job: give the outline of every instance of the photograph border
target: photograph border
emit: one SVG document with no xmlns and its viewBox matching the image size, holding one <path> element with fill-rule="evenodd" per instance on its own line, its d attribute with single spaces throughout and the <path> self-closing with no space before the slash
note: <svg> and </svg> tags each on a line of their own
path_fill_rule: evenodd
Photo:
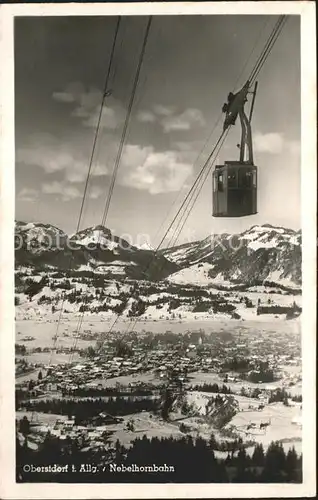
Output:
<svg viewBox="0 0 318 500">
<path fill-rule="evenodd" d="M 1 271 L 0 306 L 0 417 L 0 463 L 1 469 L 0 496 L 5 499 L 93 498 L 233 498 L 310 497 L 316 494 L 316 291 L 316 256 L 317 134 L 316 81 L 316 5 L 313 1 L 271 1 L 267 2 L 191 2 L 123 3 L 3 4 L 0 8 L 0 47 L 1 58 L 0 81 L 1 147 L 0 208 L 0 253 Z M 19 484 L 15 483 L 14 373 L 14 340 L 15 336 L 14 287 L 14 239 L 15 193 L 14 92 L 14 16 L 95 16 L 100 15 L 115 16 L 120 15 L 181 15 L 238 14 L 242 15 L 287 14 L 301 16 L 301 173 L 303 310 L 301 324 L 302 340 L 303 393 L 303 484 L 239 484 L 232 483 L 220 484 L 83 484 L 35 483 Z"/>
</svg>

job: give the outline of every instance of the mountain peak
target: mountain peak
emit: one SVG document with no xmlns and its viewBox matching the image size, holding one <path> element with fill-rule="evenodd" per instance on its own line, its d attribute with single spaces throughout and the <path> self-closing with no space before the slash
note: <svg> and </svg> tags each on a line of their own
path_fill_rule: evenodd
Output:
<svg viewBox="0 0 318 500">
<path fill-rule="evenodd" d="M 112 247 L 117 246 L 110 230 L 102 225 L 96 225 L 83 229 L 72 235 L 71 240 L 76 242 L 81 245 L 86 246 L 90 244 L 98 244 L 109 247 L 110 244 Z"/>
</svg>

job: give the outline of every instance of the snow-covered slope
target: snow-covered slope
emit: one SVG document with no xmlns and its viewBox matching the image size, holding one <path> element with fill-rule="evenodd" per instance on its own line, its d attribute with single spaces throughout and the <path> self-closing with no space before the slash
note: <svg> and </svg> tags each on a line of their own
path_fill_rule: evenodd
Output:
<svg viewBox="0 0 318 500">
<path fill-rule="evenodd" d="M 15 226 L 15 249 L 18 251 L 23 249 L 35 254 L 40 254 L 43 252 L 54 250 L 60 247 L 64 247 L 68 236 L 60 229 L 50 224 L 34 223 L 27 223 L 19 221 L 16 221 Z"/>
<path fill-rule="evenodd" d="M 60 269 L 94 270 L 109 275 L 128 277 L 135 279 L 163 279 L 169 277 L 170 282 L 201 284 L 241 284 L 256 285 L 266 282 L 272 282 L 289 287 L 301 287 L 301 232 L 269 225 L 254 226 L 240 234 L 234 235 L 226 234 L 209 236 L 205 239 L 158 252 L 149 248 L 137 248 L 125 240 L 112 234 L 110 230 L 102 226 L 94 226 L 80 231 L 70 238 L 62 231 L 54 226 L 45 224 L 16 222 L 16 259 L 17 265 L 53 266 Z"/>
<path fill-rule="evenodd" d="M 171 249 L 163 250 L 163 254 L 170 260 L 182 268 L 169 279 L 178 282 L 185 279 L 187 275 L 190 279 L 189 271 L 204 282 L 210 279 L 210 283 L 217 281 L 248 283 L 270 281 L 288 286 L 301 286 L 301 233 L 288 229 L 276 227 L 269 225 L 255 226 L 240 234 L 234 235 L 225 234 L 211 236 L 203 240 L 183 245 Z M 207 264 L 211 266 L 207 275 L 206 268 L 199 268 L 198 264 Z M 202 276 L 198 277 L 199 269 Z"/>
<path fill-rule="evenodd" d="M 166 277 L 177 270 L 177 266 L 169 261 L 161 254 L 157 254 L 152 250 L 145 250 L 136 248 L 122 238 L 112 234 L 110 230 L 102 226 L 94 226 L 80 231 L 69 238 L 64 232 L 53 226 L 35 223 L 16 222 L 15 233 L 15 249 L 16 267 L 27 265 L 32 265 L 43 269 L 51 266 L 63 270 L 94 271 L 112 277 L 159 280 Z"/>
<path fill-rule="evenodd" d="M 119 253 L 116 249 L 120 248 L 124 250 L 135 250 L 135 247 L 129 244 L 126 240 L 119 238 L 115 235 L 113 235 L 109 229 L 103 226 L 99 225 L 91 227 L 82 230 L 70 237 L 70 242 L 74 243 L 83 247 L 92 248 L 97 246 L 103 249 L 113 251 L 115 255 L 118 255 Z"/>
</svg>

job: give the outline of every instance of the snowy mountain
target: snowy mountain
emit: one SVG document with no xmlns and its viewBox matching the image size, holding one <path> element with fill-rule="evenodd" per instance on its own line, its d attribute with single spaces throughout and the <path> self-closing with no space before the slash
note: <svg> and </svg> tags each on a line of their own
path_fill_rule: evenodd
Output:
<svg viewBox="0 0 318 500">
<path fill-rule="evenodd" d="M 61 230 L 53 225 L 38 223 L 27 223 L 16 220 L 15 227 L 16 248 L 20 246 L 28 246 L 31 253 L 40 253 L 49 249 L 50 248 L 55 248 L 60 245 L 65 245 L 68 236 Z"/>
<path fill-rule="evenodd" d="M 94 271 L 108 276 L 120 279 L 127 277 L 134 279 L 150 279 L 154 280 L 163 279 L 177 270 L 177 266 L 168 260 L 161 254 L 156 254 L 151 250 L 143 250 L 130 245 L 127 241 L 112 234 L 110 230 L 102 226 L 94 226 L 80 231 L 69 238 L 64 232 L 54 226 L 35 223 L 28 224 L 17 221 L 15 227 L 15 251 L 16 267 L 23 265 L 31 265 L 43 268 L 52 267 L 62 270 L 86 271 L 90 272 Z"/>
<path fill-rule="evenodd" d="M 110 230 L 103 226 L 99 225 L 84 229 L 75 234 L 70 237 L 69 241 L 83 247 L 87 247 L 88 248 L 97 247 L 97 245 L 106 250 L 112 251 L 115 255 L 119 255 L 118 249 L 119 247 L 123 249 L 130 250 L 135 250 L 136 248 L 129 244 L 127 241 L 112 234 Z"/>
<path fill-rule="evenodd" d="M 301 284 L 301 232 L 269 225 L 254 226 L 240 234 L 234 235 L 226 234 L 210 236 L 204 240 L 189 243 L 157 252 L 149 248 L 137 248 L 125 240 L 112 234 L 110 230 L 102 226 L 93 226 L 80 231 L 69 238 L 62 230 L 48 224 L 16 222 L 15 232 L 16 254 L 16 266 L 23 265 L 50 266 L 61 270 L 93 271 L 119 279 L 123 278 L 161 280 L 169 277 L 170 282 L 178 284 L 186 283 L 200 285 L 236 286 L 242 284 L 254 285 L 275 283 L 282 286 L 299 288 Z"/>
<path fill-rule="evenodd" d="M 186 320 L 204 318 L 260 319 L 293 317 L 301 312 L 301 233 L 268 225 L 253 227 L 238 235 L 223 234 L 158 252 L 138 248 L 113 234 L 106 227 L 94 226 L 80 231 L 69 238 L 64 232 L 54 226 L 42 224 L 17 222 L 15 230 L 16 244 L 16 265 L 15 282 L 17 311 L 23 318 L 49 314 L 58 309 L 62 290 L 66 292 L 64 306 L 66 312 L 80 313 L 83 307 L 83 292 L 85 296 L 85 307 L 88 312 L 104 315 L 121 314 L 127 317 L 141 316 L 152 320 L 169 319 Z"/>
<path fill-rule="evenodd" d="M 178 246 L 162 252 L 165 257 L 178 265 L 182 269 L 170 276 L 170 282 L 183 283 L 221 284 L 226 285 L 242 283 L 246 284 L 272 282 L 288 286 L 301 286 L 301 232 L 283 228 L 275 227 L 267 224 L 262 226 L 254 226 L 240 234 L 234 235 L 224 234 L 211 236 L 203 240 Z"/>
<path fill-rule="evenodd" d="M 149 250 L 154 251 L 155 249 L 147 242 L 145 242 L 143 243 L 136 248 L 138 248 L 144 250 Z"/>
</svg>

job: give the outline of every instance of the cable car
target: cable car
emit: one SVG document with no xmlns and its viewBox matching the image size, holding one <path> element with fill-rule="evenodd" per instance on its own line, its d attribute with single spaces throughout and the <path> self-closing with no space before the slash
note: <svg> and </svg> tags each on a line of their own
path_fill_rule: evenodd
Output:
<svg viewBox="0 0 318 500">
<path fill-rule="evenodd" d="M 249 117 L 247 117 L 244 110 L 244 106 L 247 101 L 247 95 L 249 92 L 250 83 L 249 80 L 237 94 L 230 93 L 228 97 L 228 102 L 223 105 L 222 111 L 226 113 L 223 130 L 225 131 L 228 127 L 234 125 L 239 115 L 242 130 L 240 148 L 240 156 L 239 161 L 225 161 L 223 165 L 216 165 L 213 175 L 213 217 L 240 217 L 253 215 L 257 213 L 257 167 L 254 165 L 253 154 L 251 124 L 251 119 L 253 111 L 257 86 L 257 81 L 255 84 Z"/>
</svg>

